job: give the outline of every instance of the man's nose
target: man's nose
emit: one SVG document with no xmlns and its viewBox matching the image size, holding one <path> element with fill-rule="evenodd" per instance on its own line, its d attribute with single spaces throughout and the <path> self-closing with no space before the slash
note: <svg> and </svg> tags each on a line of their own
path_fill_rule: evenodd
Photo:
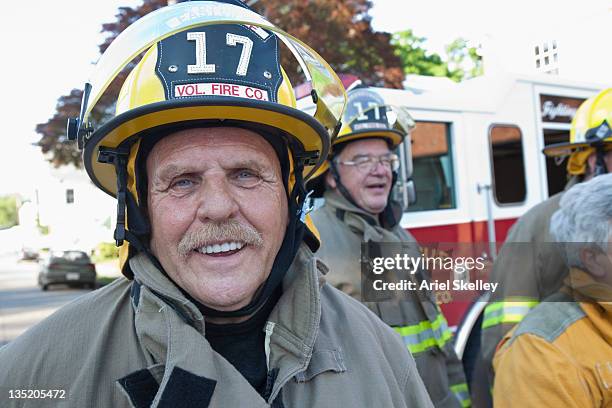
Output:
<svg viewBox="0 0 612 408">
<path fill-rule="evenodd" d="M 200 200 L 197 215 L 201 221 L 222 221 L 230 218 L 237 213 L 239 208 L 238 204 L 234 198 L 231 190 L 231 186 L 224 175 L 213 175 L 205 178 L 202 184 L 200 195 Z"/>
<path fill-rule="evenodd" d="M 383 163 L 379 158 L 374 164 L 373 167 L 370 172 L 370 175 L 383 176 L 387 175 L 389 172 L 389 167 Z"/>
</svg>

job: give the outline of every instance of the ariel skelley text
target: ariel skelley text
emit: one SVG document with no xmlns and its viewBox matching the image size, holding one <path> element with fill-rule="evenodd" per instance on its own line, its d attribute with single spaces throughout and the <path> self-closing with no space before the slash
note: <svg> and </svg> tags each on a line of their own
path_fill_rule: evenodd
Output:
<svg viewBox="0 0 612 408">
<path fill-rule="evenodd" d="M 416 282 L 408 280 L 401 280 L 398 282 L 386 282 L 380 279 L 373 281 L 372 285 L 374 290 L 379 291 L 384 291 L 388 290 L 393 291 L 410 291 L 417 290 L 440 291 L 454 290 L 457 291 L 488 291 L 495 292 L 499 283 L 486 282 L 482 280 L 476 280 L 473 282 L 465 282 L 464 280 L 428 281 L 421 281 L 418 286 Z"/>
</svg>

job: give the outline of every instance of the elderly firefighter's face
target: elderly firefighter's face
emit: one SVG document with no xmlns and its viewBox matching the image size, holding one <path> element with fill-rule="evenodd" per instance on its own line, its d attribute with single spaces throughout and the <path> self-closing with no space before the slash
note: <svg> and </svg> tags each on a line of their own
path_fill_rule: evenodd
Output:
<svg viewBox="0 0 612 408">
<path fill-rule="evenodd" d="M 170 277 L 193 297 L 208 307 L 224 311 L 236 310 L 248 304 L 269 274 L 284 237 L 288 221 L 287 197 L 283 183 L 279 160 L 272 146 L 258 134 L 242 128 L 218 127 L 183 130 L 165 137 L 155 145 L 147 159 L 148 189 L 148 213 L 152 226 L 151 249 Z"/>
<path fill-rule="evenodd" d="M 377 214 L 383 211 L 387 204 L 388 196 L 392 186 L 392 168 L 388 165 L 383 164 L 379 159 L 391 153 L 387 144 L 383 139 L 366 139 L 351 142 L 341 151 L 337 159 L 339 178 L 359 207 L 373 214 Z M 360 160 L 368 157 L 376 159 L 362 165 L 354 165 Z M 328 184 L 333 188 L 338 187 L 330 174 L 328 178 Z"/>
</svg>

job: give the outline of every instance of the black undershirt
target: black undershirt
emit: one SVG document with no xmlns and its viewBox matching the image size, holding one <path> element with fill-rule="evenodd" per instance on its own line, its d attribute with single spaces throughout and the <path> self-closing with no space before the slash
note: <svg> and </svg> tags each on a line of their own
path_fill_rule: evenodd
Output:
<svg viewBox="0 0 612 408">
<path fill-rule="evenodd" d="M 206 323 L 205 336 L 215 351 L 221 355 L 235 367 L 259 394 L 263 396 L 266 391 L 267 367 L 264 347 L 265 337 L 265 325 L 269 315 L 280 297 L 281 287 L 277 289 L 260 310 L 244 322 L 233 324 L 220 324 Z"/>
</svg>

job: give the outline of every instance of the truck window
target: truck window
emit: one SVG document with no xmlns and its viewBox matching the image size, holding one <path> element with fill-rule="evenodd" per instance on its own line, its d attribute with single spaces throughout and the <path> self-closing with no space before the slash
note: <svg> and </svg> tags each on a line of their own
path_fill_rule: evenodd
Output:
<svg viewBox="0 0 612 408">
<path fill-rule="evenodd" d="M 515 204 L 524 202 L 526 195 L 526 183 L 523 154 L 522 137 L 521 131 L 519 127 L 512 125 L 494 125 L 490 127 L 489 136 L 489 140 L 492 168 L 493 187 L 495 200 L 499 205 Z"/>
<path fill-rule="evenodd" d="M 550 157 L 546 157 L 547 183 L 548 191 L 548 195 L 551 196 L 559 192 L 563 191 L 568 180 L 566 167 L 567 165 L 567 158 Z M 545 146 L 550 144 L 568 142 L 569 140 L 569 130 L 543 129 Z"/>
<path fill-rule="evenodd" d="M 447 209 L 456 208 L 455 188 L 450 131 L 450 123 L 439 122 L 417 121 L 416 126 L 412 133 L 413 176 L 416 192 L 416 203 L 408 207 L 408 212 Z"/>
</svg>

